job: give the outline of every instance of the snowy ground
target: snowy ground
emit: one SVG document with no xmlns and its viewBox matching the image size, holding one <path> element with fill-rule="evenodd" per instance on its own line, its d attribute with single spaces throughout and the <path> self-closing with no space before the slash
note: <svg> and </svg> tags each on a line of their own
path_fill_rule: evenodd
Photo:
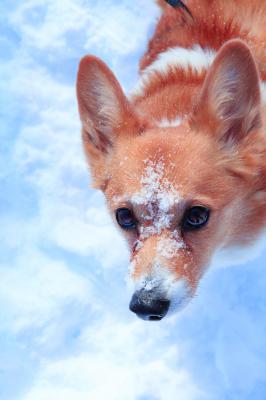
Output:
<svg viewBox="0 0 266 400">
<path fill-rule="evenodd" d="M 81 147 L 74 84 L 78 61 L 83 54 L 92 53 L 102 57 L 115 72 L 127 91 L 133 86 L 137 76 L 137 62 L 153 29 L 158 11 L 151 0 L 118 1 L 112 0 L 2 0 L 0 4 L 0 68 L 1 112 L 0 125 L 1 141 L 0 174 L 1 183 L 0 202 L 0 400 L 215 400 L 262 400 L 266 398 L 266 251 L 254 261 L 230 268 L 213 269 L 207 274 L 193 303 L 174 318 L 157 323 L 142 322 L 128 311 L 128 296 L 124 279 L 127 267 L 127 254 L 125 246 L 106 214 L 101 195 L 89 189 L 89 179 Z"/>
</svg>

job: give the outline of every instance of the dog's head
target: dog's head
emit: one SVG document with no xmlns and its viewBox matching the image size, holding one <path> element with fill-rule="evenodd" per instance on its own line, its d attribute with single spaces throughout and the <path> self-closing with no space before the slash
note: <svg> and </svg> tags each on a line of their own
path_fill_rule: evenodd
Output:
<svg viewBox="0 0 266 400">
<path fill-rule="evenodd" d="M 261 224 L 261 217 L 258 212 L 266 198 L 262 194 L 262 167 L 260 93 L 258 73 L 251 52 L 243 42 L 235 40 L 227 43 L 219 52 L 206 77 L 191 114 L 176 127 L 161 127 L 149 119 L 149 115 L 140 115 L 127 99 L 113 74 L 103 62 L 92 56 L 84 57 L 80 64 L 77 87 L 79 109 L 83 127 L 83 140 L 95 187 L 100 188 L 105 194 L 110 212 L 128 241 L 131 251 L 130 276 L 134 286 L 134 292 L 130 305 L 131 310 L 144 319 L 159 320 L 171 309 L 179 309 L 191 299 L 197 287 L 199 280 L 216 250 L 221 247 L 251 239 L 257 232 Z"/>
</svg>

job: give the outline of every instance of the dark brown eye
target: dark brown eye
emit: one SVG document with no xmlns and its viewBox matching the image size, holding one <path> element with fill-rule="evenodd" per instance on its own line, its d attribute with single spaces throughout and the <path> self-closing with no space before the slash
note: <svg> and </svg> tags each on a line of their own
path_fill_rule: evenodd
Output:
<svg viewBox="0 0 266 400">
<path fill-rule="evenodd" d="M 119 225 L 124 229 L 132 229 L 136 228 L 137 222 L 131 210 L 127 208 L 120 208 L 116 210 L 116 219 Z"/>
<path fill-rule="evenodd" d="M 210 213 L 209 209 L 206 208 L 202 206 L 196 206 L 187 210 L 185 213 L 182 224 L 183 228 L 184 231 L 199 229 L 203 227 L 208 221 Z"/>
</svg>

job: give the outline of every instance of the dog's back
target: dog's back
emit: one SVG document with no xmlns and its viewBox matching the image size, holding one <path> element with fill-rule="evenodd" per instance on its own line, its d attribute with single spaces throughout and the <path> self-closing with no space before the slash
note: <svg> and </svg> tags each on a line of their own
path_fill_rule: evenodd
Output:
<svg viewBox="0 0 266 400">
<path fill-rule="evenodd" d="M 167 4 L 164 0 L 157 1 L 163 9 L 162 15 L 158 24 L 154 35 L 149 44 L 148 50 L 141 62 L 141 69 L 145 68 L 152 63 L 159 53 L 172 47 L 179 46 L 185 48 L 190 48 L 197 44 L 204 48 L 208 47 L 217 51 L 227 41 L 234 38 L 242 39 L 247 43 L 253 52 L 259 67 L 262 78 L 266 80 L 266 2 L 263 0 L 231 0 L 227 1 L 223 0 L 187 0 L 186 4 L 193 15 L 193 19 L 189 18 L 179 7 L 175 9 Z"/>
<path fill-rule="evenodd" d="M 149 43 L 147 51 L 140 62 L 140 70 L 141 78 L 138 86 L 132 97 L 134 104 L 145 111 L 149 110 L 154 118 L 173 120 L 177 114 L 182 117 L 190 112 L 194 101 L 204 80 L 206 73 L 216 54 L 223 44 L 231 39 L 237 38 L 245 41 L 252 51 L 263 83 L 266 79 L 266 2 L 262 0 L 256 0 L 252 1 L 244 0 L 240 2 L 236 0 L 225 1 L 221 0 L 190 0 L 185 3 L 193 15 L 193 19 L 181 8 L 173 8 L 163 0 L 158 0 L 159 4 L 163 10 L 154 34 Z M 262 95 L 266 97 L 266 91 L 262 90 Z"/>
</svg>

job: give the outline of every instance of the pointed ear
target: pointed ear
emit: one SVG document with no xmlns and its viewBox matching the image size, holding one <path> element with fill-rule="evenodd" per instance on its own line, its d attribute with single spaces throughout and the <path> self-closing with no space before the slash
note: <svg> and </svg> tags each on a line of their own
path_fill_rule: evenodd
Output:
<svg viewBox="0 0 266 400">
<path fill-rule="evenodd" d="M 202 130 L 214 135 L 225 145 L 231 145 L 237 143 L 251 131 L 259 128 L 261 124 L 260 107 L 260 96 L 259 77 L 255 62 L 250 50 L 245 43 L 240 40 L 231 40 L 224 45 L 218 53 L 206 76 L 197 105 L 191 120 L 193 128 Z"/>
<path fill-rule="evenodd" d="M 123 131 L 136 130 L 137 119 L 134 114 L 128 101 L 115 77 L 108 67 L 99 59 L 93 56 L 85 56 L 80 62 L 77 80 L 77 94 L 80 117 L 82 122 L 84 139 L 89 142 L 91 147 L 94 147 L 94 152 L 107 153 L 111 150 L 118 135 Z"/>
</svg>

